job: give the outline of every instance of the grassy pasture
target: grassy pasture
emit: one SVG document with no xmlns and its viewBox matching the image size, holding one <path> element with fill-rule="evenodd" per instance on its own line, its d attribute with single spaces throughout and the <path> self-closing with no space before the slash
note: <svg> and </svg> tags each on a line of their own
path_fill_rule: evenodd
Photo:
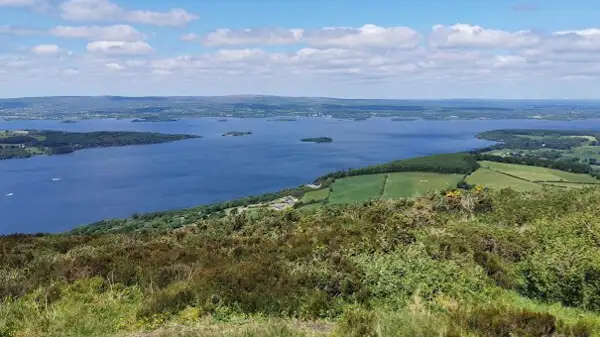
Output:
<svg viewBox="0 0 600 337">
<path fill-rule="evenodd" d="M 304 205 L 296 209 L 300 210 L 299 211 L 308 213 L 312 212 L 317 209 L 323 206 L 324 205 L 320 202 L 316 202 L 318 203 L 315 203 Z"/>
<path fill-rule="evenodd" d="M 564 182 L 548 182 L 543 185 L 560 187 L 571 188 L 584 188 L 595 187 L 598 185 L 594 184 L 584 184 L 580 183 Z"/>
<path fill-rule="evenodd" d="M 365 201 L 373 199 L 378 199 L 381 195 L 382 188 L 387 174 L 375 174 L 371 175 L 355 176 L 336 180 L 331 187 L 331 194 L 329 198 L 329 203 L 333 204 L 344 203 L 351 203 Z"/>
<path fill-rule="evenodd" d="M 570 158 L 577 157 L 581 159 L 589 159 L 593 158 L 600 162 L 600 146 L 583 146 L 579 147 L 576 147 L 567 152 L 563 153 L 563 157 Z"/>
<path fill-rule="evenodd" d="M 311 202 L 320 201 L 324 200 L 328 198 L 330 194 L 330 188 L 325 188 L 317 190 L 311 191 L 310 191 L 304 194 L 303 199 L 302 197 L 301 202 Z"/>
<path fill-rule="evenodd" d="M 543 187 L 539 184 L 538 184 L 508 176 L 504 174 L 482 167 L 466 178 L 467 183 L 475 185 L 480 185 L 494 189 L 511 188 L 517 191 L 532 191 L 539 190 Z"/>
<path fill-rule="evenodd" d="M 511 175 L 533 182 L 538 181 L 548 181 L 561 182 L 565 181 L 569 182 L 592 183 L 598 183 L 598 180 L 586 174 L 579 174 L 541 167 L 502 163 L 483 161 L 480 163 L 482 168 L 486 168 Z"/>
<path fill-rule="evenodd" d="M 457 183 L 461 179 L 462 175 L 458 174 L 444 174 L 421 172 L 405 172 L 401 173 L 393 173 L 389 174 L 385 188 L 383 198 L 392 198 L 409 197 L 423 194 L 432 191 L 443 190 L 452 187 L 456 187 Z"/>
<path fill-rule="evenodd" d="M 597 140 L 597 138 L 593 136 L 580 136 L 575 135 L 571 136 L 562 136 L 558 138 L 585 138 L 587 141 L 592 142 L 596 142 Z"/>
</svg>

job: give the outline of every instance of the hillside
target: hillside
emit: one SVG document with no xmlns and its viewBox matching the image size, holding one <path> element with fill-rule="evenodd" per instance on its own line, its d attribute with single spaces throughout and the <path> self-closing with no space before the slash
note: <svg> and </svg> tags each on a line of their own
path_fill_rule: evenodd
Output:
<svg viewBox="0 0 600 337">
<path fill-rule="evenodd" d="M 524 194 L 508 190 L 490 191 L 477 187 L 470 191 L 453 191 L 431 194 L 412 200 L 402 199 L 323 207 L 310 214 L 291 209 L 281 212 L 262 210 L 254 218 L 245 213 L 195 222 L 193 226 L 162 233 L 129 233 L 92 235 L 20 235 L 0 237 L 0 336 L 384 336 L 600 336 L 600 236 L 599 211 L 600 189 L 553 189 Z"/>
<path fill-rule="evenodd" d="M 287 336 L 376 337 L 408 336 L 487 337 L 536 336 L 577 337 L 600 336 L 600 221 L 600 183 L 590 163 L 515 152 L 519 143 L 531 149 L 545 145 L 536 138 L 534 143 L 517 139 L 488 148 L 467 153 L 446 154 L 401 160 L 328 174 L 310 184 L 259 196 L 181 210 L 135 215 L 128 219 L 107 220 L 60 235 L 16 235 L 0 237 L 0 337 L 65 336 L 187 336 Z M 556 137 L 555 147 L 597 146 L 587 133 L 572 138 L 573 134 L 526 131 L 526 137 Z M 512 132 L 504 130 L 494 134 L 504 137 Z"/>
</svg>

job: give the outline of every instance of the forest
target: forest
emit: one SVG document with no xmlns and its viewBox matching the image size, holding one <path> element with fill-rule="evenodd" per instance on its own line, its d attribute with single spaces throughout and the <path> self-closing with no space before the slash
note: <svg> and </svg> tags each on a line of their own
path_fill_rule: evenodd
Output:
<svg viewBox="0 0 600 337">
<path fill-rule="evenodd" d="M 523 165 L 544 167 L 549 168 L 576 173 L 594 173 L 590 165 L 567 160 L 553 160 L 547 159 L 537 156 L 500 156 L 483 153 L 475 153 L 474 158 L 479 161 L 491 161 Z"/>
<path fill-rule="evenodd" d="M 567 130 L 534 130 L 496 130 L 480 133 L 477 137 L 483 139 L 500 142 L 500 143 L 492 146 L 493 149 L 528 149 L 528 150 L 545 148 L 550 149 L 567 150 L 587 144 L 594 146 L 597 145 L 597 136 L 600 136 L 600 133 L 593 131 Z M 590 142 L 590 137 L 595 139 Z"/>
<path fill-rule="evenodd" d="M 467 174 L 475 170 L 480 167 L 475 157 L 468 153 L 457 153 L 455 154 L 444 154 L 413 158 L 394 161 L 388 163 L 369 166 L 363 168 L 343 170 L 331 173 L 320 177 L 316 179 L 315 183 L 322 183 L 345 177 L 370 174 L 414 171 L 444 173 L 458 173 Z"/>
<path fill-rule="evenodd" d="M 3 131 L 3 137 L 0 137 L 0 159 L 22 158 L 38 154 L 54 155 L 70 153 L 80 149 L 99 147 L 124 146 L 131 145 L 154 144 L 201 137 L 194 135 L 164 134 L 145 132 L 115 131 L 101 131 L 80 133 L 76 132 L 25 130 L 23 131 Z"/>
</svg>

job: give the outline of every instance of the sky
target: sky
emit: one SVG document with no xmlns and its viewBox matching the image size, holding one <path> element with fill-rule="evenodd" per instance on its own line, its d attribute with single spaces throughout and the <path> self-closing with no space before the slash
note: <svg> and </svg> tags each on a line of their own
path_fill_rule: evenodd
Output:
<svg viewBox="0 0 600 337">
<path fill-rule="evenodd" d="M 0 0 L 0 97 L 79 95 L 172 96 L 202 96 L 244 94 L 362 98 L 509 98 L 600 99 L 600 0 L 543 0 L 524 2 L 505 0 L 46 0 Z"/>
</svg>

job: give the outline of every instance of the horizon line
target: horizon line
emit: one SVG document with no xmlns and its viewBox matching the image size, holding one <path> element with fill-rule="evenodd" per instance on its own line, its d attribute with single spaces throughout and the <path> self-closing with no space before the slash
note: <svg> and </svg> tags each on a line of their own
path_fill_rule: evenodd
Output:
<svg viewBox="0 0 600 337">
<path fill-rule="evenodd" d="M 101 98 L 110 97 L 133 98 L 217 98 L 240 97 L 261 97 L 284 98 L 292 98 L 299 99 L 303 98 L 310 99 L 325 99 L 348 100 L 376 100 L 418 101 L 416 100 L 431 101 L 458 100 L 496 100 L 500 101 L 523 100 L 538 100 L 563 101 L 567 100 L 590 101 L 600 100 L 600 98 L 512 98 L 499 98 L 489 97 L 485 98 L 463 97 L 441 98 L 380 98 L 358 97 L 351 98 L 347 97 L 323 96 L 295 96 L 281 95 L 259 94 L 238 94 L 216 95 L 113 95 L 108 94 L 104 95 L 49 95 L 31 96 L 9 97 L 0 97 L 0 100 L 23 99 L 56 98 Z"/>
</svg>

